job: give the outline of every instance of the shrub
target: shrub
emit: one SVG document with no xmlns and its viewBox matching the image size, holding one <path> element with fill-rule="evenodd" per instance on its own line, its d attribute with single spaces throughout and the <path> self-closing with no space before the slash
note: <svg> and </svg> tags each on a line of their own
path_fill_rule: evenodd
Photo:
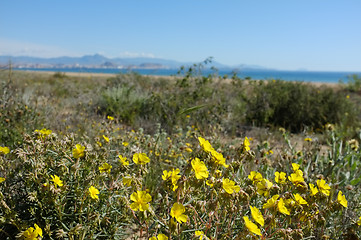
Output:
<svg viewBox="0 0 361 240">
<path fill-rule="evenodd" d="M 277 80 L 271 81 L 253 81 L 247 104 L 247 114 L 246 119 L 249 124 L 253 124 L 257 126 L 274 126 L 283 127 L 294 132 L 299 132 L 308 129 L 316 130 L 321 129 L 327 123 L 341 124 L 346 118 L 349 126 L 353 126 L 357 125 L 357 109 L 346 98 L 342 92 L 326 87 L 318 88 L 308 84 L 283 81 Z"/>
<path fill-rule="evenodd" d="M 99 105 L 99 110 L 109 115 L 114 116 L 120 119 L 127 124 L 134 124 L 136 119 L 142 112 L 143 106 L 147 102 L 148 98 L 147 94 L 142 93 L 132 86 L 128 86 L 124 85 L 125 86 L 121 86 L 109 88 L 103 91 L 101 99 Z"/>
<path fill-rule="evenodd" d="M 352 92 L 355 92 L 361 94 L 361 77 L 359 75 L 355 74 L 348 76 L 348 79 L 346 85 L 346 89 Z M 342 82 L 341 82 L 342 84 L 344 83 Z"/>
<path fill-rule="evenodd" d="M 14 85 L 11 79 L 0 78 L 0 141 L 0 145 L 6 145 L 12 148 L 22 143 L 22 136 L 24 133 L 28 133 L 40 125 L 41 121 L 39 116 L 35 109 L 24 102 L 22 95 Z M 2 74 L 1 77 L 5 77 Z"/>
</svg>

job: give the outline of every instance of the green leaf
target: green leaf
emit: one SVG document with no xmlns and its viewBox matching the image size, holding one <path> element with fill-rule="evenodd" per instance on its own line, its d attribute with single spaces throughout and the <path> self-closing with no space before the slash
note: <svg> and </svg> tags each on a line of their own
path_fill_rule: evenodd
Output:
<svg viewBox="0 0 361 240">
<path fill-rule="evenodd" d="M 208 105 L 209 104 L 201 104 L 203 105 L 199 105 L 188 108 L 182 109 L 177 113 L 177 115 L 188 114 L 194 111 L 196 111 Z"/>
<path fill-rule="evenodd" d="M 356 185 L 361 181 L 361 177 L 360 177 L 356 179 L 354 179 L 349 183 L 352 185 Z"/>
</svg>

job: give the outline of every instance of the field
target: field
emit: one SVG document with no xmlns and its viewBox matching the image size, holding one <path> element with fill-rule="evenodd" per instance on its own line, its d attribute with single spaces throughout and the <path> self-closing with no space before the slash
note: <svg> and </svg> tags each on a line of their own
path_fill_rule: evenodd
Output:
<svg viewBox="0 0 361 240">
<path fill-rule="evenodd" d="M 240 78 L 236 76 L 200 75 L 206 62 L 187 68 L 181 68 L 177 76 L 167 77 L 141 76 L 133 73 L 114 75 L 76 75 L 61 73 L 43 73 L 0 70 L 0 239 L 204 239 L 361 239 L 361 151 L 359 145 L 361 134 L 361 77 L 350 75 L 349 82 L 332 85 L 325 85 L 283 81 L 275 79 L 264 81 Z"/>
</svg>

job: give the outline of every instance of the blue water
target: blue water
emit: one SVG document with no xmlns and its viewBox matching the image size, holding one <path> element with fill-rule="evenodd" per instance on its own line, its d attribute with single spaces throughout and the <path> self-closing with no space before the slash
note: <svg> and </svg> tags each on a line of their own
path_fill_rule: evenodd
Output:
<svg viewBox="0 0 361 240">
<path fill-rule="evenodd" d="M 338 72 L 294 71 L 287 71 L 265 70 L 249 70 L 247 71 L 241 71 L 237 73 L 237 77 L 244 78 L 249 77 L 252 79 L 261 79 L 266 80 L 273 79 L 277 79 L 289 81 L 315 82 L 328 83 L 337 83 L 341 80 L 342 81 L 347 82 L 349 76 L 353 74 L 357 74 L 361 78 L 361 72 Z M 63 72 L 72 72 L 95 73 L 109 73 L 114 74 L 123 73 L 127 73 L 131 70 L 123 69 L 107 69 L 85 68 L 56 68 L 58 69 L 50 68 L 21 68 L 16 70 L 44 71 Z M 176 75 L 179 69 L 133 69 L 132 72 L 136 72 L 142 75 L 152 75 L 167 76 Z M 233 74 L 232 70 L 219 70 L 217 74 L 221 76 L 228 75 L 230 78 Z M 207 75 L 215 72 L 211 70 L 202 70 L 203 75 Z"/>
</svg>

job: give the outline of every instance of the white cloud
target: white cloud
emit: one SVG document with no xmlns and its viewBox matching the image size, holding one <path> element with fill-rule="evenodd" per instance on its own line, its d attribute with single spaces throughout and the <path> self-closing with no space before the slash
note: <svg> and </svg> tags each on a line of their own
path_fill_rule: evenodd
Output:
<svg viewBox="0 0 361 240">
<path fill-rule="evenodd" d="M 142 57 L 151 58 L 155 58 L 155 55 L 151 53 L 146 53 L 142 52 L 140 53 L 132 52 L 124 51 L 126 52 L 121 52 L 119 55 L 119 57 L 130 58 Z"/>
<path fill-rule="evenodd" d="M 28 42 L 24 42 L 13 40 L 2 38 L 0 38 L 0 55 L 23 56 L 46 57 L 70 56 L 80 56 L 75 54 L 74 53 L 55 46 L 44 45 L 36 44 Z"/>
<path fill-rule="evenodd" d="M 82 56 L 87 54 L 91 54 L 90 52 L 84 53 L 75 53 L 57 46 L 45 45 L 28 42 L 20 41 L 4 38 L 0 38 L 0 55 L 21 56 L 43 57 L 48 58 L 52 57 L 69 56 L 73 57 L 78 56 Z M 131 58 L 141 57 L 150 58 L 156 58 L 155 54 L 143 52 L 134 52 L 126 51 L 122 52 L 115 56 L 108 55 L 106 51 L 101 51 L 101 50 L 96 53 L 106 56 L 116 57 Z"/>
</svg>

